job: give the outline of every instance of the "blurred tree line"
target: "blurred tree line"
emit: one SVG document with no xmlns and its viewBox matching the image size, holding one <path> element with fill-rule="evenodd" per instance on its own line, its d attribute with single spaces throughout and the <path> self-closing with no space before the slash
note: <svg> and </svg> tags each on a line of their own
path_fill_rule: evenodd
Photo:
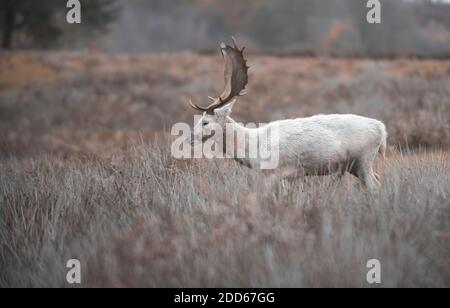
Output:
<svg viewBox="0 0 450 308">
<path fill-rule="evenodd" d="M 218 42 L 234 35 L 254 50 L 346 55 L 410 54 L 428 56 L 450 54 L 450 4 L 431 0 L 382 0 L 382 23 L 378 25 L 368 24 L 366 18 L 367 13 L 366 0 L 251 0 L 242 1 L 232 0 L 182 0 L 178 1 L 158 0 L 82 0 L 83 24 L 79 26 L 65 24 L 66 0 L 2 0 L 0 22 L 4 48 L 10 46 L 13 34 L 18 42 L 27 42 L 15 46 L 44 48 L 55 47 L 75 48 L 91 46 L 94 41 L 101 49 L 116 52 L 140 52 L 194 50 L 215 50 Z M 97 35 L 109 25 L 109 32 L 99 39 Z M 25 36 L 29 41 L 17 39 Z"/>
<path fill-rule="evenodd" d="M 411 54 L 424 56 L 450 54 L 450 4 L 429 0 L 382 0 L 382 23 L 378 25 L 367 24 L 366 16 L 368 11 L 366 0 L 250 0 L 243 1 L 223 0 L 191 0 L 175 1 L 153 0 L 118 0 L 123 10 L 122 19 L 113 25 L 113 31 L 108 37 L 108 49 L 116 51 L 133 52 L 193 50 L 216 50 L 217 43 L 234 35 L 254 50 L 321 54 L 354 55 L 380 55 Z"/>
<path fill-rule="evenodd" d="M 69 25 L 66 21 L 66 14 L 69 9 L 66 6 L 67 0 L 1 0 L 0 5 L 0 30 L 2 37 L 2 49 L 8 49 L 12 48 L 14 43 L 19 47 L 30 47 L 41 48 L 60 47 L 59 43 L 62 37 L 73 37 L 73 31 L 83 32 L 83 36 L 91 36 L 106 30 L 106 26 L 117 17 L 117 9 L 114 4 L 116 0 L 80 0 L 82 11 L 82 24 L 78 25 Z"/>
<path fill-rule="evenodd" d="M 450 5 L 429 0 L 408 1 L 398 0 L 382 0 L 381 24 L 374 25 L 367 22 L 366 16 L 368 11 L 366 0 L 279 0 L 275 1 L 261 0 L 247 16 L 245 27 L 241 30 L 261 49 L 275 50 L 280 48 L 328 54 L 396 54 L 400 53 L 417 54 L 437 54 L 450 52 Z"/>
</svg>

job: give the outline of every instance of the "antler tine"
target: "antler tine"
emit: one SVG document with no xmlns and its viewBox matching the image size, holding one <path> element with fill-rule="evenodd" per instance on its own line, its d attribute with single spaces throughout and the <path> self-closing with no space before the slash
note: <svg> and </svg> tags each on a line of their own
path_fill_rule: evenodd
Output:
<svg viewBox="0 0 450 308">
<path fill-rule="evenodd" d="M 194 109 L 198 110 L 198 106 L 197 106 L 193 103 L 191 99 L 188 99 L 188 102 L 190 106 Z"/>
<path fill-rule="evenodd" d="M 233 42 L 234 48 L 241 52 L 242 54 L 243 52 L 244 51 L 246 47 L 244 46 L 241 48 L 239 48 L 239 44 L 238 46 L 237 41 L 234 36 L 231 36 Z M 248 65 L 247 68 L 249 68 Z"/>
<path fill-rule="evenodd" d="M 222 57 L 223 60 L 225 56 L 224 49 L 226 49 L 227 45 L 223 42 L 221 42 L 220 46 L 220 50 Z"/>
<path fill-rule="evenodd" d="M 240 48 L 239 48 L 236 40 L 234 36 L 231 36 L 232 41 L 234 46 L 237 50 L 240 50 Z"/>
<path fill-rule="evenodd" d="M 204 108 L 193 103 L 191 99 L 189 99 L 189 103 L 192 108 L 196 110 L 203 111 L 207 111 L 208 108 Z"/>
</svg>

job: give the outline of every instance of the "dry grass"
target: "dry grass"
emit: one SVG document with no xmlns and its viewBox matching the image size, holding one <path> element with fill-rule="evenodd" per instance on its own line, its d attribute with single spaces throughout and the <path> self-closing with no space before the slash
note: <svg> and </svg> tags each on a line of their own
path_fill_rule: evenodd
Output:
<svg viewBox="0 0 450 308">
<path fill-rule="evenodd" d="M 250 92 L 237 106 L 236 119 L 262 122 L 284 117 L 304 116 L 317 113 L 348 112 L 379 118 L 388 125 L 390 149 L 387 161 L 376 161 L 376 168 L 383 178 L 383 188 L 376 194 L 367 194 L 349 175 L 342 181 L 333 177 L 282 179 L 244 168 L 230 161 L 174 161 L 167 151 L 167 131 L 174 122 L 191 119 L 182 97 L 192 96 L 197 102 L 220 90 L 220 58 L 187 54 L 168 55 L 112 56 L 100 54 L 2 54 L 0 81 L 0 286 L 67 286 L 65 262 L 72 257 L 82 261 L 83 286 L 265 287 L 366 286 L 366 260 L 377 257 L 382 263 L 382 286 L 450 286 L 450 114 L 450 61 L 387 61 L 279 58 L 251 56 Z M 401 154 L 398 147 L 410 149 Z"/>
<path fill-rule="evenodd" d="M 246 169 L 227 161 L 185 163 L 175 162 L 161 147 L 149 146 L 133 152 L 126 160 L 114 163 L 95 160 L 86 161 L 70 160 L 61 167 L 47 159 L 42 159 L 24 162 L 12 161 L 4 165 L 0 177 L 0 194 L 2 198 L 0 254 L 1 269 L 0 286 L 66 286 L 64 262 L 71 258 L 79 258 L 83 265 L 83 286 L 135 287 L 139 286 L 212 287 L 281 287 L 342 286 L 365 287 L 366 261 L 375 257 L 382 262 L 382 286 L 450 286 L 449 258 L 450 220 L 450 157 L 445 153 L 392 155 L 384 162 L 379 161 L 377 168 L 384 176 L 384 186 L 378 194 L 370 195 L 358 187 L 350 176 L 342 182 L 333 178 L 311 178 L 269 182 L 259 172 Z"/>
</svg>

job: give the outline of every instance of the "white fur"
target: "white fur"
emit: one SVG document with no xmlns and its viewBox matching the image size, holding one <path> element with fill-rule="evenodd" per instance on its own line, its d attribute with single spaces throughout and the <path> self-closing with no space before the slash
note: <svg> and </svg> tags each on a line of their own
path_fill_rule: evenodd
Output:
<svg viewBox="0 0 450 308">
<path fill-rule="evenodd" d="M 253 134 L 250 134 L 250 130 L 235 122 L 229 116 L 232 110 L 233 102 L 215 111 L 215 115 L 204 114 L 198 125 L 197 130 L 208 135 L 210 123 L 218 123 L 224 127 L 228 123 L 227 127 L 240 132 L 248 136 L 254 136 L 277 125 L 278 134 L 274 136 L 279 147 L 279 166 L 291 166 L 300 168 L 307 174 L 329 174 L 337 171 L 343 174 L 347 171 L 358 177 L 368 188 L 373 188 L 379 185 L 376 174 L 372 170 L 373 161 L 379 152 L 384 156 L 387 136 L 385 125 L 378 120 L 350 114 L 317 115 L 310 117 L 285 120 L 272 122 L 262 127 L 253 129 Z M 256 159 L 245 158 L 238 160 L 251 168 L 259 168 L 261 162 Z M 209 125 L 202 126 L 203 121 Z M 236 146 L 245 146 L 244 143 Z"/>
</svg>

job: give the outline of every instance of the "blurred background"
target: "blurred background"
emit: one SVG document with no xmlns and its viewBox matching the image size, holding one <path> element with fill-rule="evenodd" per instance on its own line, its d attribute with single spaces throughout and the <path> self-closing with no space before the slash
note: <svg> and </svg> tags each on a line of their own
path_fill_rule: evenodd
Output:
<svg viewBox="0 0 450 308">
<path fill-rule="evenodd" d="M 70 25 L 65 22 L 66 0 L 54 0 L 32 1 L 28 0 L 3 0 L 1 17 L 3 49 L 34 49 L 39 48 L 73 50 L 93 49 L 111 52 L 132 53 L 193 50 L 198 51 L 216 50 L 217 42 L 235 33 L 252 51 L 318 54 L 356 55 L 394 55 L 443 56 L 448 54 L 450 47 L 450 5 L 445 1 L 421 0 L 382 0 L 382 24 L 374 26 L 366 22 L 367 9 L 365 0 L 281 0 L 277 1 L 263 0 L 230 1 L 224 0 L 189 0 L 175 1 L 153 0 L 106 0 L 82 1 L 82 25 Z"/>
<path fill-rule="evenodd" d="M 447 148 L 450 144 L 450 61 L 450 4 L 445 1 L 419 0 L 382 0 L 381 25 L 371 25 L 366 22 L 366 0 L 250 0 L 244 1 L 214 0 L 191 0 L 175 1 L 153 0 L 82 0 L 82 24 L 67 24 L 66 19 L 66 0 L 1 0 L 0 7 L 0 156 L 5 157 L 28 157 L 45 153 L 64 157 L 72 154 L 109 155 L 138 142 L 149 140 L 168 133 L 175 122 L 184 121 L 192 122 L 192 112 L 185 103 L 190 96 L 196 102 L 206 104 L 208 95 L 218 95 L 223 85 L 222 60 L 218 53 L 218 44 L 234 35 L 246 49 L 251 69 L 248 95 L 240 99 L 234 115 L 240 121 L 264 122 L 289 117 L 307 116 L 318 113 L 356 113 L 377 118 L 387 123 L 391 146 Z"/>
</svg>

